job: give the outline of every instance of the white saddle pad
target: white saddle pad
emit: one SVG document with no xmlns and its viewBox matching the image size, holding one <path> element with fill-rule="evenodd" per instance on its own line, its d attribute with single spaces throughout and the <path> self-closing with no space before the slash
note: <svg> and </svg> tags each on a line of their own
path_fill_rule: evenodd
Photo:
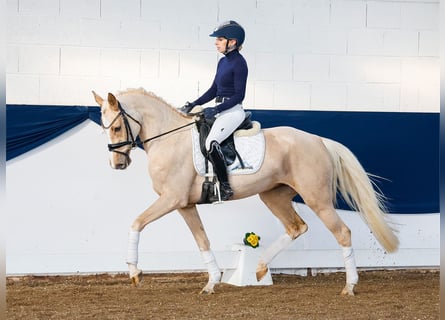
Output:
<svg viewBox="0 0 445 320">
<path fill-rule="evenodd" d="M 262 164 L 264 159 L 265 149 L 265 141 L 263 131 L 260 130 L 259 123 L 254 121 L 254 129 L 246 130 L 235 132 L 234 137 L 235 146 L 244 164 L 245 168 L 243 169 L 238 159 L 235 160 L 233 164 L 228 167 L 228 171 L 229 175 L 248 174 L 252 174 L 258 171 Z M 205 174 L 205 159 L 201 152 L 199 140 L 199 134 L 195 126 L 191 131 L 192 135 L 193 157 L 195 169 L 199 175 L 204 176 Z M 256 129 L 255 133 L 251 136 L 249 132 Z M 209 169 L 211 173 L 212 166 L 210 164 Z"/>
</svg>

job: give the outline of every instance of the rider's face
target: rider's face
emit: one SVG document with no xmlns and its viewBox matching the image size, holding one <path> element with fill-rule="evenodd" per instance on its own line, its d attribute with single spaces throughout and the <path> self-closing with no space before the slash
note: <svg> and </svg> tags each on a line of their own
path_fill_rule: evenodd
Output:
<svg viewBox="0 0 445 320">
<path fill-rule="evenodd" d="M 229 47 L 233 46 L 236 44 L 236 40 L 232 39 L 229 40 L 223 37 L 216 37 L 215 44 L 216 47 L 218 52 L 220 53 L 224 53 L 225 52 L 227 45 L 227 41 L 229 46 Z"/>
</svg>

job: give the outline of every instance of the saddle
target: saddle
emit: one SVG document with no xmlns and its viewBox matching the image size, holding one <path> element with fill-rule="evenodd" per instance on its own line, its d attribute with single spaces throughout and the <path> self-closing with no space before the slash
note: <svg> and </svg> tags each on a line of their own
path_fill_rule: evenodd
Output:
<svg viewBox="0 0 445 320">
<path fill-rule="evenodd" d="M 244 169 L 244 164 L 235 146 L 234 137 L 234 133 L 233 133 L 220 144 L 221 149 L 224 155 L 226 166 L 230 166 L 237 159 L 238 159 L 242 168 Z M 208 120 L 203 117 L 199 117 L 199 118 L 196 122 L 196 126 L 199 133 L 200 151 L 207 160 L 207 151 L 205 146 L 205 142 L 213 124 L 215 119 Z M 251 117 L 251 112 L 245 110 L 245 116 L 244 120 L 238 127 L 235 131 L 240 130 L 247 130 L 253 128 Z"/>
</svg>

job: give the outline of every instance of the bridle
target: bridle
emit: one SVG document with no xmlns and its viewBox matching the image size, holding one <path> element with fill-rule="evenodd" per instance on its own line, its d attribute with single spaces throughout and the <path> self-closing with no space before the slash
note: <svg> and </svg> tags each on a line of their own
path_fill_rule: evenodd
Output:
<svg viewBox="0 0 445 320">
<path fill-rule="evenodd" d="M 130 151 L 138 146 L 142 146 L 146 143 L 153 140 L 186 127 L 193 125 L 196 123 L 195 121 L 171 130 L 160 134 L 142 141 L 138 141 L 133 134 L 129 123 L 129 119 L 130 119 L 139 125 L 140 128 L 142 128 L 142 124 L 136 119 L 125 111 L 118 100 L 118 106 L 119 112 L 107 127 L 104 125 L 101 118 L 101 125 L 103 129 L 110 129 L 112 125 L 116 122 L 119 117 L 122 117 L 124 124 L 127 136 L 126 141 L 115 143 L 108 144 L 108 150 L 125 156 L 127 164 L 130 163 L 130 159 L 129 155 Z M 130 145 L 130 149 L 125 152 L 118 150 L 119 148 Z"/>
<path fill-rule="evenodd" d="M 107 127 L 103 124 L 102 118 L 101 120 L 101 125 L 103 129 L 110 129 L 112 125 L 116 122 L 119 117 L 122 117 L 124 124 L 126 132 L 126 137 L 127 135 L 126 141 L 121 142 L 108 144 L 108 149 L 110 152 L 114 152 L 122 155 L 126 157 L 127 164 L 130 163 L 129 153 L 131 149 L 137 148 L 137 143 L 135 138 L 132 132 L 128 119 L 132 120 L 138 124 L 140 128 L 142 127 L 141 123 L 136 119 L 126 112 L 122 107 L 118 100 L 118 106 L 119 112 Z M 129 145 L 132 147 L 128 151 L 124 152 L 116 149 Z"/>
</svg>

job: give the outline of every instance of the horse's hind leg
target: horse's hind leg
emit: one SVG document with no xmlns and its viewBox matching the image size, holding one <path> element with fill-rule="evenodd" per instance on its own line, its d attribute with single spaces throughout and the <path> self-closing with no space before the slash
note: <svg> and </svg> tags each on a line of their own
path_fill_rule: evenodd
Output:
<svg viewBox="0 0 445 320">
<path fill-rule="evenodd" d="M 306 224 L 297 213 L 292 206 L 292 198 L 297 194 L 294 190 L 287 186 L 283 185 L 274 189 L 260 193 L 259 195 L 261 199 L 276 217 L 281 221 L 285 228 L 286 232 L 264 251 L 260 258 L 256 273 L 257 280 L 260 281 L 266 274 L 268 269 L 268 265 L 278 253 L 284 249 L 294 240 L 299 236 L 307 231 L 308 228 Z"/>
<path fill-rule="evenodd" d="M 315 201 L 304 199 L 306 203 L 318 216 L 324 224 L 331 232 L 337 240 L 338 244 L 342 247 L 342 251 L 345 265 L 346 277 L 346 285 L 342 292 L 343 295 L 354 295 L 354 287 L 358 281 L 358 275 L 351 243 L 351 234 L 350 230 L 341 219 L 333 206 L 331 201 L 323 201 L 319 198 Z M 319 189 L 319 194 L 323 194 L 323 190 Z"/>
</svg>

